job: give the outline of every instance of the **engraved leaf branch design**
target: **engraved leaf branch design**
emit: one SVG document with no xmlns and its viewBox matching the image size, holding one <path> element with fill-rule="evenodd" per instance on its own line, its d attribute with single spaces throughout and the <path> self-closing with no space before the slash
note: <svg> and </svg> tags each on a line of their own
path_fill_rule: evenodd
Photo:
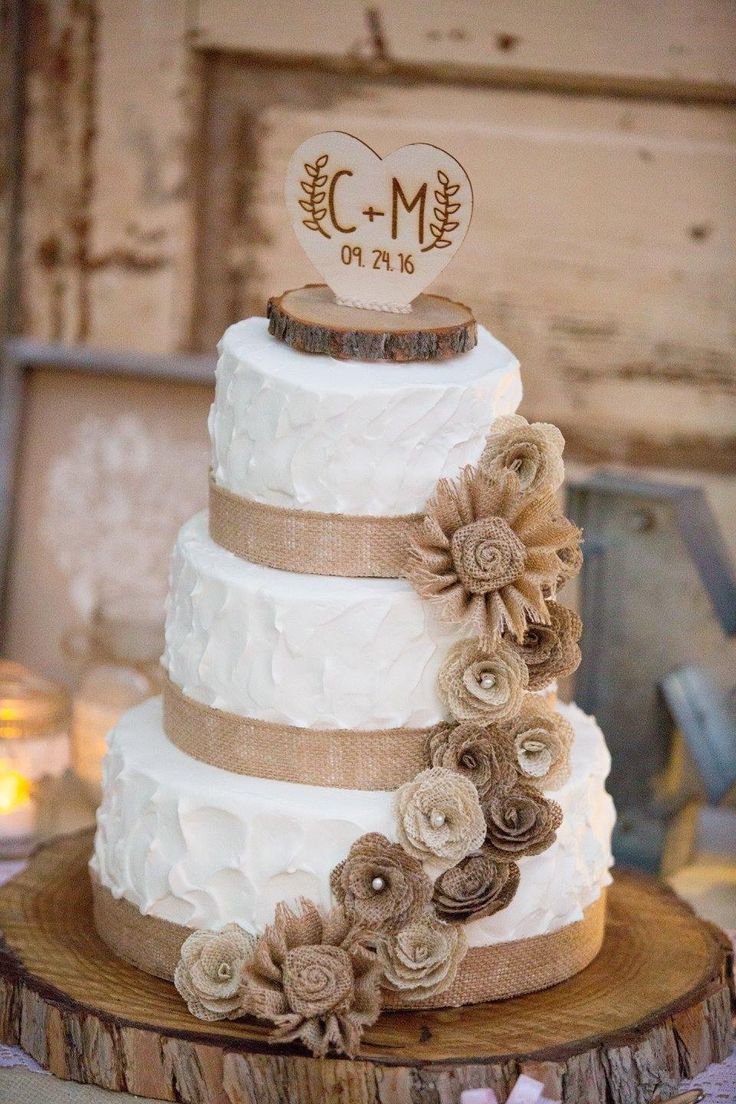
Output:
<svg viewBox="0 0 736 1104">
<path fill-rule="evenodd" d="M 455 218 L 461 207 L 461 203 L 457 201 L 453 202 L 453 197 L 459 192 L 460 184 L 450 184 L 449 178 L 443 170 L 437 170 L 437 176 L 440 187 L 434 190 L 436 205 L 433 209 L 434 221 L 430 223 L 429 228 L 432 235 L 432 241 L 420 251 L 427 252 L 433 249 L 441 249 L 449 247 L 452 243 L 449 235 L 459 227 L 459 221 Z"/>
<path fill-rule="evenodd" d="M 305 227 L 318 232 L 329 240 L 331 236 L 321 224 L 327 213 L 327 208 L 324 204 L 326 195 L 325 187 L 327 183 L 328 177 L 323 171 L 328 161 L 328 154 L 322 154 L 313 164 L 305 163 L 304 169 L 308 179 L 299 181 L 306 198 L 299 199 L 299 206 L 308 213 L 309 217 L 302 220 Z"/>
</svg>

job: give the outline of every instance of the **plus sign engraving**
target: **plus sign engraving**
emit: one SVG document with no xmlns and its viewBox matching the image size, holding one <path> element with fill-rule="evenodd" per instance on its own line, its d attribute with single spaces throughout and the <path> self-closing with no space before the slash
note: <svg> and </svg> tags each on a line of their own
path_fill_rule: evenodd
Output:
<svg viewBox="0 0 736 1104">
<path fill-rule="evenodd" d="M 411 303 L 438 275 L 462 244 L 471 219 L 473 200 L 471 182 L 461 165 L 448 153 L 430 144 L 406 145 L 383 159 L 357 138 L 342 132 L 327 132 L 308 138 L 295 152 L 288 166 L 285 187 L 286 202 L 298 240 L 341 304 L 403 313 L 411 311 Z"/>
</svg>

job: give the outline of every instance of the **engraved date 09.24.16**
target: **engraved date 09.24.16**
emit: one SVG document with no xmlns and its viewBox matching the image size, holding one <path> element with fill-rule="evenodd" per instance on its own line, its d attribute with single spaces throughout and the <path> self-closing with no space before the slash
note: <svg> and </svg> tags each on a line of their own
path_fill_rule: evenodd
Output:
<svg viewBox="0 0 736 1104">
<path fill-rule="evenodd" d="M 378 249 L 372 249 L 368 258 L 364 259 L 362 246 L 356 245 L 346 245 L 341 248 L 341 260 L 344 265 L 350 265 L 354 264 L 362 268 L 369 266 L 376 270 L 394 271 L 411 275 L 414 271 L 414 261 L 411 253 L 398 252 L 393 254 L 388 250 Z"/>
</svg>

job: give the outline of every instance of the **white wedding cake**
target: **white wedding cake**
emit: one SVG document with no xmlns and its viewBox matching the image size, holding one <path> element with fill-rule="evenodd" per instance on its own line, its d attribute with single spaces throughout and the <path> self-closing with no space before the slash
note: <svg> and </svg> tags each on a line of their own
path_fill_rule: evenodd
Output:
<svg viewBox="0 0 736 1104">
<path fill-rule="evenodd" d="M 301 1041 L 314 1053 L 356 1053 L 363 1032 L 385 1007 L 445 1007 L 509 997 L 553 985 L 588 965 L 602 944 L 614 809 L 604 787 L 611 760 L 596 721 L 556 698 L 556 680 L 577 668 L 582 625 L 557 594 L 581 566 L 580 533 L 560 512 L 563 438 L 554 427 L 517 416 L 522 393 L 518 361 L 459 304 L 420 295 L 411 314 L 400 304 L 339 306 L 325 287 L 312 286 L 270 302 L 269 319 L 251 318 L 229 327 L 221 342 L 211 414 L 210 508 L 182 526 L 173 555 L 166 630 L 164 695 L 127 712 L 110 736 L 91 872 L 98 932 L 118 954 L 143 969 L 173 981 L 191 1013 L 203 1019 L 253 1017 L 271 1023 L 273 1041 Z M 295 161 L 303 182 L 304 233 L 330 238 L 320 200 L 329 178 L 329 148 L 344 149 L 347 135 L 326 135 Z M 450 159 L 438 170 L 433 238 L 422 253 L 452 242 L 466 195 L 452 179 L 463 171 Z M 422 172 L 442 150 L 406 146 Z M 412 254 L 390 253 L 413 275 Z M 364 255 L 346 245 L 342 264 Z"/>
<path fill-rule="evenodd" d="M 480 460 L 489 428 L 501 416 L 514 414 L 522 394 L 517 360 L 483 328 L 473 351 L 437 364 L 368 364 L 297 353 L 268 334 L 266 319 L 253 318 L 229 327 L 220 345 L 216 393 L 210 416 L 213 480 L 227 490 L 267 505 L 319 512 L 379 516 L 421 512 L 438 480 Z M 449 718 L 437 684 L 441 665 L 452 644 L 467 633 L 439 619 L 406 579 L 337 577 L 286 572 L 245 561 L 212 541 L 204 512 L 183 525 L 174 552 L 163 664 L 173 685 L 188 698 L 231 714 L 299 728 L 307 754 L 311 730 L 366 730 L 430 728 Z M 361 836 L 373 832 L 397 840 L 393 793 L 371 788 L 324 786 L 233 773 L 184 753 L 165 735 L 158 698 L 129 712 L 110 735 L 92 870 L 100 885 L 141 912 L 189 929 L 219 930 L 231 922 L 256 935 L 273 920 L 277 903 L 307 898 L 329 909 L 331 872 Z M 480 948 L 552 933 L 579 921 L 608 885 L 614 810 L 603 785 L 611 762 L 599 727 L 572 704 L 556 707 L 574 731 L 568 778 L 552 795 L 563 813 L 554 843 L 541 853 L 519 859 L 519 886 L 507 907 L 466 923 L 467 945 Z"/>
</svg>

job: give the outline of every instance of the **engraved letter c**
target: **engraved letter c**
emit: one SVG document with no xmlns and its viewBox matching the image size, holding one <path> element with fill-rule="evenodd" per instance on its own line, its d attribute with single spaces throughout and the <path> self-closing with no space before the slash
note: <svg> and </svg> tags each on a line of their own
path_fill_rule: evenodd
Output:
<svg viewBox="0 0 736 1104">
<path fill-rule="evenodd" d="M 340 232 L 346 234 L 354 232 L 356 228 L 355 224 L 349 227 L 341 225 L 338 221 L 335 209 L 335 202 L 334 197 L 335 189 L 338 179 L 343 176 L 353 176 L 352 171 L 347 169 L 341 169 L 334 174 L 329 187 L 328 200 L 330 218 L 335 229 Z"/>
</svg>

